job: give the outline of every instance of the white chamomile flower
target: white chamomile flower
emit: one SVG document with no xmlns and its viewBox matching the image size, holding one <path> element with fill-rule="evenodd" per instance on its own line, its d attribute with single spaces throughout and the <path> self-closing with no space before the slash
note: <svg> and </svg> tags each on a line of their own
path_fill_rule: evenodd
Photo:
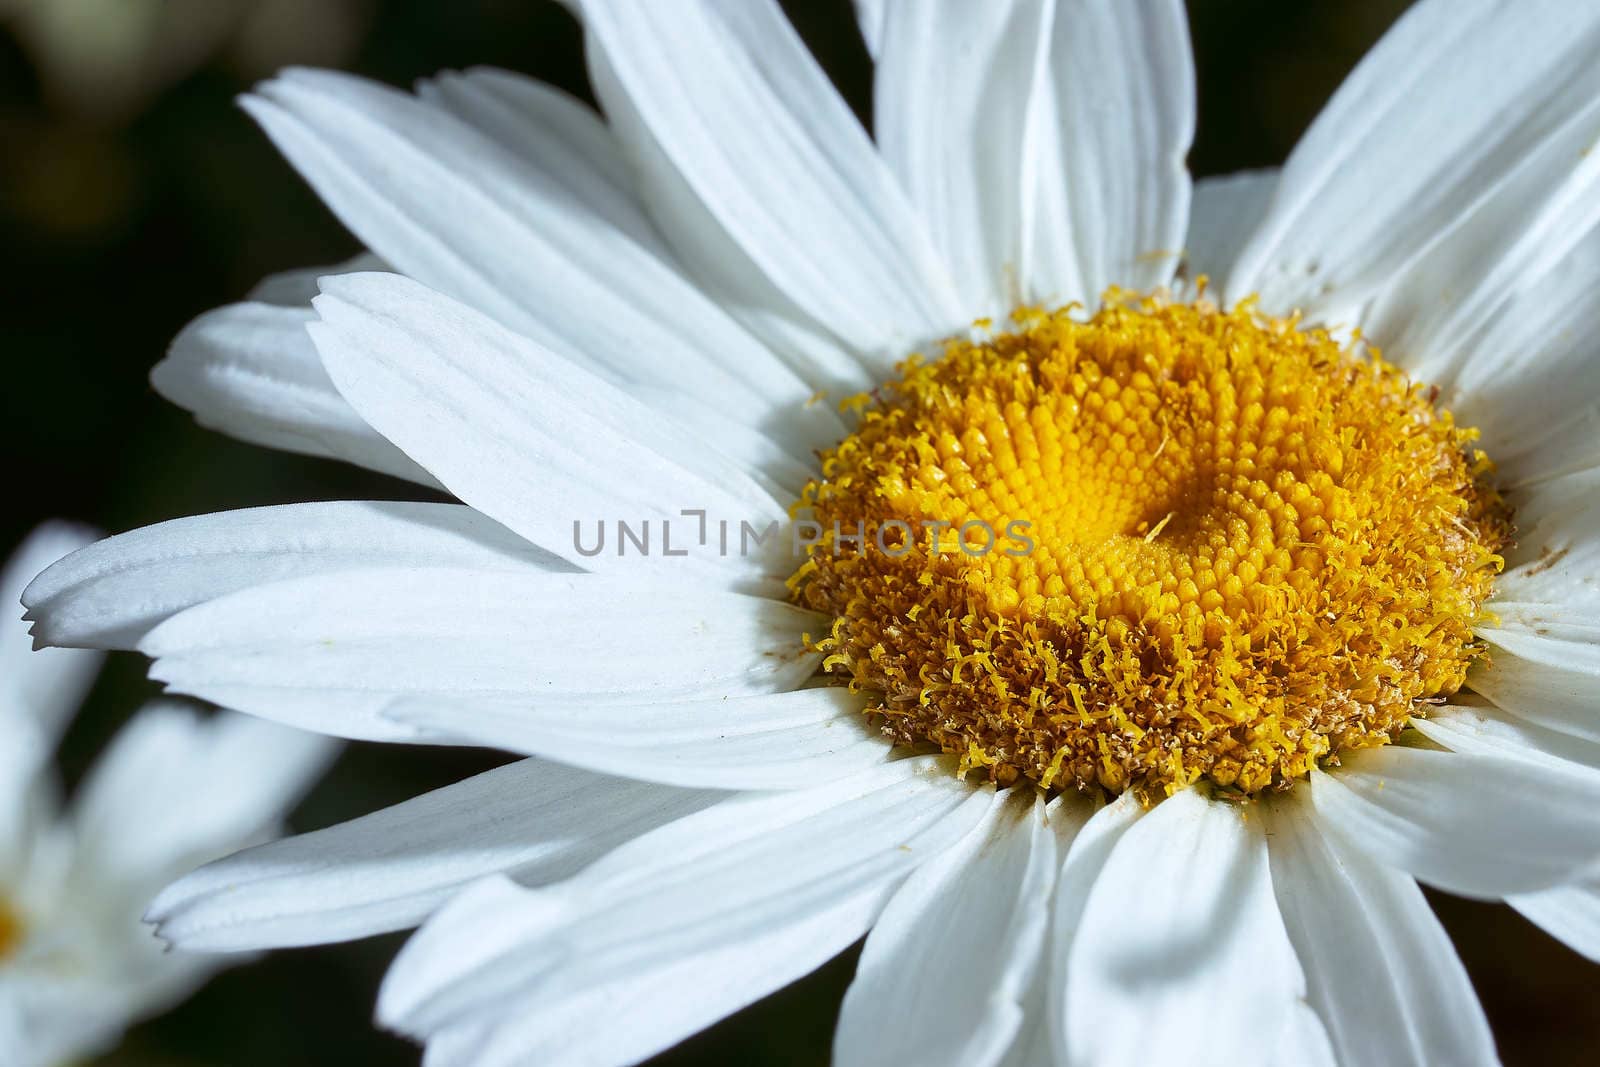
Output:
<svg viewBox="0 0 1600 1067">
<path fill-rule="evenodd" d="M 101 654 L 53 649 L 34 652 L 15 608 L 24 586 L 40 569 L 91 542 L 89 531 L 55 522 L 39 528 L 5 565 L 0 592 L 14 612 L 0 629 L 0 718 L 7 739 L 0 747 L 0 1062 L 10 1067 L 60 1067 L 110 1049 L 128 1025 L 174 1007 L 237 956 L 167 952 L 141 915 L 158 890 L 198 865 L 274 836 L 287 812 L 323 769 L 337 746 L 326 738 L 229 712 L 204 720 L 177 702 L 159 701 L 141 710 L 117 736 L 63 808 L 51 764 L 56 743 L 99 669 Z"/>
<path fill-rule="evenodd" d="M 167 890 L 152 913 L 178 945 L 222 951 L 331 941 L 422 924 L 381 992 L 380 1020 L 427 1043 L 429 1065 L 618 1064 L 643 1059 L 796 978 L 867 935 L 835 1038 L 837 1064 L 1488 1063 L 1497 1053 L 1465 973 L 1417 883 L 1511 905 L 1589 957 L 1600 957 L 1600 509 L 1594 340 L 1600 320 L 1600 6 L 1563 1 L 1424 0 L 1403 17 L 1333 99 L 1279 174 L 1189 182 L 1195 92 L 1179 0 L 859 4 L 877 66 L 874 143 L 769 0 L 580 4 L 601 118 L 549 88 L 497 71 L 444 75 L 408 95 L 335 73 L 292 72 L 263 86 L 245 106 L 376 258 L 360 267 L 280 278 L 188 327 L 153 376 L 158 389 L 225 433 L 441 486 L 461 503 L 320 503 L 181 519 L 94 545 L 41 576 L 26 597 L 44 643 L 142 650 L 168 687 L 275 720 L 348 737 L 488 745 L 533 757 L 358 820 L 221 861 Z"/>
</svg>

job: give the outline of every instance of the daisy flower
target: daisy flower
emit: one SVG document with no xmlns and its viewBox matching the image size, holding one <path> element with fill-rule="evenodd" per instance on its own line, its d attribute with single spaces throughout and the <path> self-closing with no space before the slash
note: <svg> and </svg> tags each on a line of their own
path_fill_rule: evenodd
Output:
<svg viewBox="0 0 1600 1067">
<path fill-rule="evenodd" d="M 283 817 L 324 768 L 336 746 L 326 738 L 231 713 L 205 720 L 175 701 L 159 701 L 141 710 L 112 742 L 63 809 L 50 761 L 57 741 L 95 677 L 103 657 L 86 651 L 30 650 L 26 629 L 13 614 L 0 635 L 0 715 L 8 740 L 0 750 L 0 1061 L 12 1067 L 61 1067 L 114 1047 L 128 1025 L 176 1006 L 221 968 L 241 961 L 227 955 L 167 952 L 140 916 L 161 887 L 200 864 L 274 836 Z M 94 539 L 80 527 L 55 522 L 38 528 L 5 566 L 0 593 L 14 606 L 27 580 L 44 567 Z"/>
<path fill-rule="evenodd" d="M 458 502 L 305 504 L 181 519 L 93 545 L 43 574 L 25 598 L 44 644 L 139 649 L 171 690 L 345 738 L 490 746 L 530 757 L 405 804 L 202 868 L 161 895 L 151 916 L 178 946 L 227 951 L 348 939 L 420 924 L 380 993 L 380 1020 L 427 1043 L 429 1065 L 620 1064 L 643 1059 L 807 972 L 866 935 L 835 1037 L 837 1063 L 1488 1063 L 1497 1053 L 1465 972 L 1418 886 L 1508 903 L 1579 951 L 1600 959 L 1600 717 L 1595 323 L 1600 322 L 1600 8 L 1563 1 L 1423 0 L 1401 19 L 1333 98 L 1281 170 L 1192 183 L 1184 166 L 1196 114 L 1185 14 L 1178 0 L 858 4 L 877 79 L 869 138 L 772 2 L 585 3 L 580 10 L 600 117 L 552 89 L 495 70 L 443 75 L 409 95 L 339 74 L 290 71 L 244 105 L 372 254 L 345 269 L 284 276 L 188 327 L 153 376 L 157 388 L 224 433 L 409 478 Z"/>
</svg>

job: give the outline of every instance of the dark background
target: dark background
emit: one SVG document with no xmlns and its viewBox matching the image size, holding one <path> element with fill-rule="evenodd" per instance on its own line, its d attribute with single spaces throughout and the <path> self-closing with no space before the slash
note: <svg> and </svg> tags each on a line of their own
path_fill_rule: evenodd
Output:
<svg viewBox="0 0 1600 1067">
<path fill-rule="evenodd" d="M 74 59 L 17 8 L 67 0 L 10 0 L 0 4 L 0 290 L 7 385 L 0 393 L 0 425 L 12 486 L 0 546 L 11 546 L 42 518 L 66 515 L 116 532 L 181 515 L 297 500 L 407 496 L 411 487 L 337 464 L 261 450 L 203 431 L 152 392 L 145 377 L 177 330 L 195 314 L 239 297 L 266 272 L 338 261 L 358 248 L 233 103 L 233 96 L 276 66 L 292 62 L 334 65 L 400 86 L 442 68 L 492 63 L 586 94 L 579 32 L 567 13 L 547 0 L 100 0 L 156 11 L 163 20 L 145 39 Z M 1202 106 L 1191 166 L 1197 177 L 1279 163 L 1340 79 L 1404 7 L 1403 0 L 1189 0 Z M 287 952 L 225 974 L 181 1009 L 133 1031 L 123 1049 L 103 1062 L 141 1067 L 417 1063 L 416 1049 L 374 1030 L 369 1021 L 376 983 L 400 939 L 392 937 L 346 946 Z M 1600 1030 L 1589 991 L 1600 972 L 1509 910 L 1433 896 L 1481 994 L 1508 1064 L 1594 1062 Z M 825 1064 L 834 1014 L 855 962 L 851 954 L 662 1057 L 661 1063 Z M 355 745 L 298 813 L 296 828 L 314 829 L 465 776 L 495 761 L 464 752 Z M 870 67 L 845 0 L 796 0 L 785 7 L 859 114 L 870 114 Z M 128 713 L 152 692 L 141 658 L 115 656 L 61 753 L 63 771 L 73 781 Z"/>
</svg>

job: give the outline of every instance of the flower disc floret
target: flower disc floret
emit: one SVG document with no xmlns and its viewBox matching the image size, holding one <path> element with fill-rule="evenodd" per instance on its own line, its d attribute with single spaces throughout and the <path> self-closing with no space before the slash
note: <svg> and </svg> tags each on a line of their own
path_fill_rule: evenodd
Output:
<svg viewBox="0 0 1600 1067">
<path fill-rule="evenodd" d="M 858 429 L 823 457 L 822 475 L 807 487 L 799 506 L 824 533 L 790 583 L 797 601 L 835 620 L 816 641 L 829 672 L 875 698 L 871 709 L 895 742 L 932 743 L 1001 780 L 1164 795 L 1202 779 L 1245 794 L 1288 785 L 1340 751 L 1385 744 L 1431 703 L 1456 691 L 1483 647 L 1472 635 L 1510 539 L 1509 514 L 1490 484 L 1491 463 L 1429 393 L 1360 342 L 1263 315 L 1249 302 L 1232 309 L 1114 293 L 1092 318 L 1075 309 L 1016 312 L 1013 330 L 948 341 L 939 359 L 905 361 L 897 378 L 860 402 Z"/>
</svg>

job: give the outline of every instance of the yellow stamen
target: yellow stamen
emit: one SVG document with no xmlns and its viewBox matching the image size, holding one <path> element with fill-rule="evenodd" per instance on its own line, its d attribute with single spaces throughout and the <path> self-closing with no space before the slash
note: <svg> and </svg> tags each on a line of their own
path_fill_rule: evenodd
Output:
<svg viewBox="0 0 1600 1067">
<path fill-rule="evenodd" d="M 791 583 L 797 602 L 835 617 L 830 635 L 817 643 L 831 672 L 873 696 L 886 733 L 899 742 L 931 741 L 996 778 L 1161 795 L 1201 779 L 1244 792 L 1286 786 L 1338 751 L 1387 743 L 1433 698 L 1456 691 L 1481 649 L 1470 629 L 1499 572 L 1511 525 L 1474 438 L 1377 353 L 1242 305 L 1226 312 L 1203 300 L 1187 305 L 1114 293 L 1088 322 L 1065 311 L 1017 311 L 1015 333 L 948 342 L 939 361 L 912 360 L 861 409 L 858 429 L 831 451 L 799 504 L 826 532 Z M 832 538 L 835 525 L 849 535 L 865 524 L 865 549 Z"/>
</svg>

